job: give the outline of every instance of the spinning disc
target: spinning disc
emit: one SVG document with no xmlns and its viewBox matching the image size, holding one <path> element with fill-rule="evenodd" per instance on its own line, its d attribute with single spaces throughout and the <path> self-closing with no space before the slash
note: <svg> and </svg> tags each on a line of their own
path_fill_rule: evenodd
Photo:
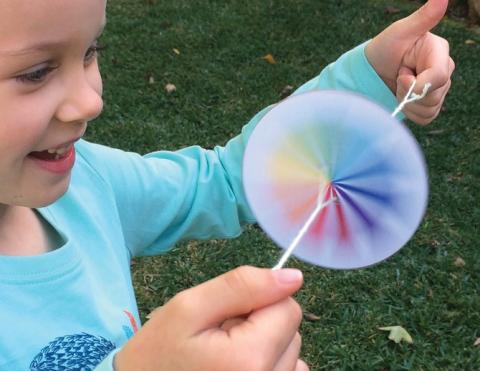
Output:
<svg viewBox="0 0 480 371">
<path fill-rule="evenodd" d="M 245 152 L 243 172 L 245 192 L 252 210 L 264 231 L 281 247 L 287 249 L 320 203 L 336 199 L 320 210 L 298 244 L 293 254 L 301 259 L 323 267 L 342 269 L 358 268 L 372 265 L 394 254 L 410 239 L 422 219 L 426 206 L 428 191 L 426 169 L 421 149 L 407 128 L 381 107 L 360 96 L 341 91 L 314 91 L 287 98 L 266 114 L 252 133 Z"/>
</svg>

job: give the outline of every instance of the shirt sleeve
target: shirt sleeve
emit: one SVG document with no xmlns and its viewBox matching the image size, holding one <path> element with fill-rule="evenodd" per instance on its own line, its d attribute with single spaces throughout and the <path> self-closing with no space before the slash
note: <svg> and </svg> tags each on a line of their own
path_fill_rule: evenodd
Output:
<svg viewBox="0 0 480 371">
<path fill-rule="evenodd" d="M 197 146 L 188 147 L 175 152 L 159 151 L 142 156 L 92 144 L 85 145 L 81 152 L 87 161 L 93 164 L 114 195 L 117 212 L 121 221 L 125 240 L 132 256 L 158 254 L 170 249 L 177 241 L 190 239 L 230 238 L 240 234 L 244 225 L 255 221 L 246 199 L 242 184 L 242 164 L 245 147 L 249 137 L 257 124 L 271 107 L 267 107 L 252 118 L 248 124 L 244 126 L 240 134 L 229 141 L 224 147 L 218 146 L 211 150 L 206 150 Z M 396 99 L 370 65 L 364 54 L 365 43 L 345 54 L 324 69 L 321 74 L 300 87 L 294 94 L 316 89 L 326 89 L 349 90 L 367 96 L 388 109 L 393 109 L 396 104 Z"/>
<path fill-rule="evenodd" d="M 369 41 L 367 41 L 342 55 L 337 61 L 328 65 L 318 76 L 306 83 L 296 90 L 295 94 L 317 89 L 329 89 L 355 92 L 364 96 L 382 106 L 387 110 L 393 112 L 398 104 L 397 100 L 391 91 L 375 71 L 369 62 L 365 54 L 365 48 Z"/>
</svg>

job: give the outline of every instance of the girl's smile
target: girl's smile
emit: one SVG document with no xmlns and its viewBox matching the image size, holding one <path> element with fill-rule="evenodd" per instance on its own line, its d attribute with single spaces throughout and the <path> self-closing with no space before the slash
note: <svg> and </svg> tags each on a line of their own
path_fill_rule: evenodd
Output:
<svg viewBox="0 0 480 371">
<path fill-rule="evenodd" d="M 59 146 L 59 147 L 41 151 L 35 151 L 30 153 L 27 158 L 33 161 L 41 168 L 47 171 L 58 174 L 63 174 L 71 170 L 74 164 L 75 160 L 75 149 L 73 145 L 74 140 L 69 143 L 70 144 Z"/>
</svg>

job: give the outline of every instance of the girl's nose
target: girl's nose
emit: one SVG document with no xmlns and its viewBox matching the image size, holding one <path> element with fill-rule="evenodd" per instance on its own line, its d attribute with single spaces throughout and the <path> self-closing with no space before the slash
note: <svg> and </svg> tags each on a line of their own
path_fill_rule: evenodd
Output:
<svg viewBox="0 0 480 371">
<path fill-rule="evenodd" d="M 96 118 L 101 112 L 103 108 L 102 91 L 102 85 L 101 78 L 99 73 L 91 74 L 84 70 L 77 73 L 76 78 L 70 78 L 64 87 L 65 91 L 64 98 L 57 110 L 57 119 L 62 122 L 68 123 L 87 122 Z"/>
</svg>

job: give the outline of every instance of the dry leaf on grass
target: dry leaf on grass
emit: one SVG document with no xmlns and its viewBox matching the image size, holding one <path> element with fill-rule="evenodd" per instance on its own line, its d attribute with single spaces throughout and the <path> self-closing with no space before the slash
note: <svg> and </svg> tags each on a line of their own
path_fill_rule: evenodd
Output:
<svg viewBox="0 0 480 371">
<path fill-rule="evenodd" d="M 385 9 L 385 13 L 388 14 L 396 14 L 400 12 L 400 9 L 392 6 L 387 6 Z"/>
<path fill-rule="evenodd" d="M 476 42 L 474 40 L 470 39 L 466 39 L 465 42 L 465 44 L 470 45 L 476 44 Z"/>
<path fill-rule="evenodd" d="M 165 85 L 165 88 L 166 92 L 170 94 L 171 93 L 175 92 L 177 89 L 175 85 L 170 83 L 169 83 Z"/>
<path fill-rule="evenodd" d="M 390 331 L 388 338 L 398 344 L 402 341 L 404 341 L 412 345 L 413 341 L 413 340 L 409 333 L 402 327 L 400 326 L 389 326 L 387 327 L 380 327 L 379 330 L 386 331 Z"/>
<path fill-rule="evenodd" d="M 321 317 L 313 313 L 309 312 L 304 312 L 303 314 L 305 319 L 309 321 L 317 321 L 321 319 Z"/>
<path fill-rule="evenodd" d="M 480 347 L 480 338 L 477 338 L 473 345 L 477 347 Z"/>
<path fill-rule="evenodd" d="M 457 257 L 454 262 L 454 265 L 459 268 L 465 267 L 466 263 L 461 257 Z"/>
<path fill-rule="evenodd" d="M 434 129 L 436 130 L 431 130 L 426 134 L 434 136 L 436 135 L 440 135 L 446 132 L 444 131 L 446 130 L 440 129 Z"/>
<path fill-rule="evenodd" d="M 260 58 L 262 59 L 269 63 L 273 65 L 277 63 L 275 59 L 272 54 L 270 54 L 270 53 Z"/>
<path fill-rule="evenodd" d="M 175 48 L 172 49 L 173 51 L 176 55 L 180 55 L 180 53 L 179 49 Z"/>
</svg>

